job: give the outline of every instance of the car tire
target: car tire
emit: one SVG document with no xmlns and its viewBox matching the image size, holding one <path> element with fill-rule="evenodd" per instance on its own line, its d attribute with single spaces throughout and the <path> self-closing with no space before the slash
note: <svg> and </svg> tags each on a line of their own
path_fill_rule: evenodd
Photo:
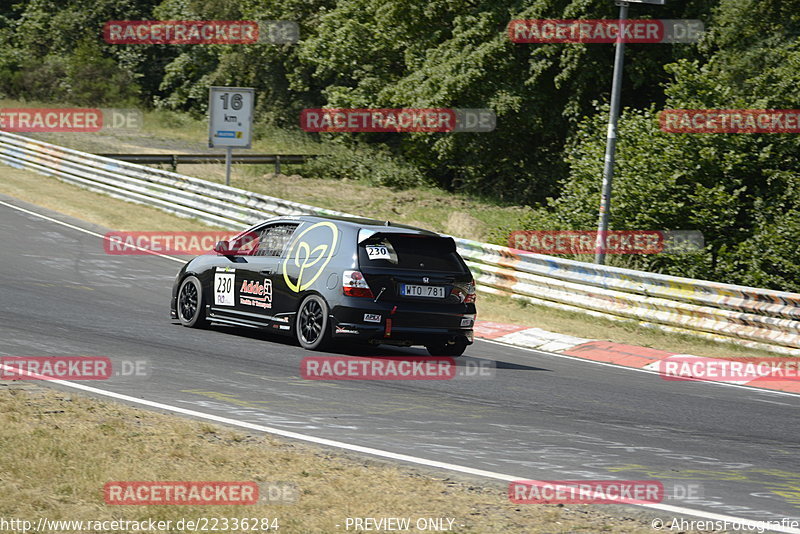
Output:
<svg viewBox="0 0 800 534">
<path fill-rule="evenodd" d="M 181 284 L 177 297 L 176 308 L 178 318 L 182 325 L 191 328 L 204 328 L 208 326 L 208 321 L 205 315 L 205 299 L 200 281 L 194 276 L 190 275 L 185 278 Z"/>
<path fill-rule="evenodd" d="M 302 300 L 297 312 L 295 322 L 295 335 L 299 343 L 304 349 L 311 350 L 321 350 L 330 345 L 332 336 L 330 331 L 329 310 L 327 303 L 321 296 L 313 294 Z"/>
<path fill-rule="evenodd" d="M 431 356 L 446 356 L 457 357 L 462 355 L 468 345 L 466 339 L 457 339 L 455 343 L 451 344 L 446 343 L 425 345 L 427 350 Z"/>
</svg>

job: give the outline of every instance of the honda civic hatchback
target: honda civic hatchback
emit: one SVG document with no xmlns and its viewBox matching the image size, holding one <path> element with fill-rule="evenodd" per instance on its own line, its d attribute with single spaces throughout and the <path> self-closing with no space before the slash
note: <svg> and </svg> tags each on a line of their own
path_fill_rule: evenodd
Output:
<svg viewBox="0 0 800 534">
<path fill-rule="evenodd" d="M 230 240 L 217 243 L 213 252 L 192 258 L 178 273 L 172 290 L 171 317 L 185 326 L 198 328 L 216 324 L 259 328 L 294 337 L 305 349 L 320 350 L 337 340 L 406 346 L 423 345 L 433 356 L 460 356 L 473 340 L 473 327 L 476 314 L 474 279 L 460 255 L 452 238 L 414 227 L 366 219 L 308 216 L 272 218 L 248 229 Z"/>
</svg>

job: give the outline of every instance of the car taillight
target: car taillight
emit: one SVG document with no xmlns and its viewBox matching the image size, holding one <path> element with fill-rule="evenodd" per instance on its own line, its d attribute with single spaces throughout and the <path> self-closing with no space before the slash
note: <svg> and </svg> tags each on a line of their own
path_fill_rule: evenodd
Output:
<svg viewBox="0 0 800 534">
<path fill-rule="evenodd" d="M 476 302 L 476 292 L 474 280 L 472 280 L 466 284 L 458 284 L 454 285 L 451 291 L 451 294 L 456 296 L 460 302 L 467 304 Z"/>
<path fill-rule="evenodd" d="M 475 303 L 477 296 L 476 290 L 476 286 L 474 280 L 471 280 L 468 286 L 468 290 L 466 300 L 465 298 L 465 303 Z"/>
<path fill-rule="evenodd" d="M 349 270 L 343 272 L 342 282 L 344 295 L 355 297 L 364 297 L 373 298 L 374 296 L 361 272 Z"/>
</svg>

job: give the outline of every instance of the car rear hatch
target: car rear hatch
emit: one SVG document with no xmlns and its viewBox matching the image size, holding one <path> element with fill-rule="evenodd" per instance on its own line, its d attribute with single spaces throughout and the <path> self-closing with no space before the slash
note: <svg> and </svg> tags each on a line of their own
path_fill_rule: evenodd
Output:
<svg viewBox="0 0 800 534">
<path fill-rule="evenodd" d="M 438 310 L 453 313 L 464 313 L 465 301 L 470 290 L 474 291 L 471 274 L 457 252 L 454 239 L 435 235 L 391 232 L 365 233 L 359 235 L 358 253 L 359 267 L 377 302 L 398 304 L 398 311 L 427 310 Z"/>
</svg>

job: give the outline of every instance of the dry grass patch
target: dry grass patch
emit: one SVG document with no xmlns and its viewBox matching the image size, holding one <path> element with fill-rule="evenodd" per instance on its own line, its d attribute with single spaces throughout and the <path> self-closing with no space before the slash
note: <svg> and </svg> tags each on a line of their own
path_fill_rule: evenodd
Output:
<svg viewBox="0 0 800 534">
<path fill-rule="evenodd" d="M 70 520 L 173 520 L 196 517 L 278 517 L 281 532 L 304 534 L 343 531 L 346 517 L 455 517 L 456 533 L 542 533 L 581 532 L 644 533 L 652 531 L 640 512 L 599 506 L 513 505 L 499 486 L 488 488 L 452 479 L 389 466 L 383 462 L 334 454 L 327 450 L 156 413 L 27 384 L 4 384 L 0 384 L 0 446 L 6 454 L 0 455 L 0 516 L 37 520 L 41 518 Z M 302 495 L 296 503 L 243 506 L 106 506 L 101 488 L 109 481 L 278 481 L 294 483 Z"/>
<path fill-rule="evenodd" d="M 0 193 L 61 213 L 111 229 L 123 231 L 185 231 L 208 230 L 213 228 L 197 220 L 178 217 L 154 208 L 117 199 L 101 194 L 92 192 L 47 176 L 25 170 L 20 170 L 6 166 L 0 166 Z"/>
</svg>

